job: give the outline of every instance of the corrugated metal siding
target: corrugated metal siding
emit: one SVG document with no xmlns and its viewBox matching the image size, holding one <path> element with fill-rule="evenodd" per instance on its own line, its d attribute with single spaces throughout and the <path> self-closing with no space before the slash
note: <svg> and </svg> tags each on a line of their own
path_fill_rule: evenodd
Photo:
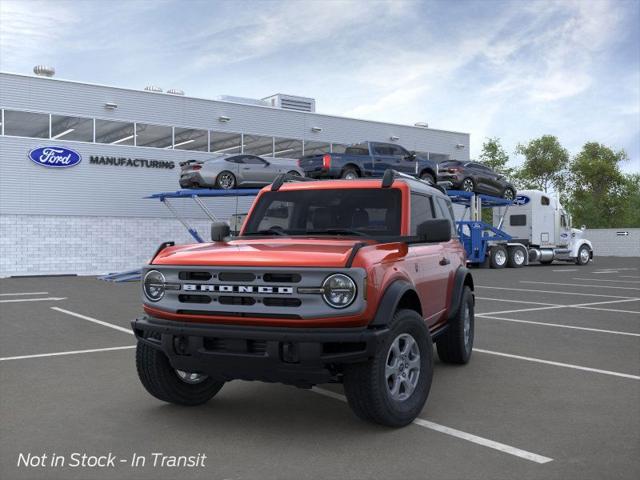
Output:
<svg viewBox="0 0 640 480">
<path fill-rule="evenodd" d="M 364 140 L 388 141 L 392 134 L 399 137 L 398 143 L 409 149 L 447 154 L 453 158 L 469 160 L 469 134 L 344 118 L 325 115 L 188 97 L 94 85 L 37 77 L 0 73 L 0 106 L 18 109 L 148 123 L 220 130 L 339 143 L 352 143 Z M 104 108 L 106 102 L 114 102 L 119 105 L 116 110 L 111 111 Z M 222 123 L 217 120 L 222 115 L 230 117 L 230 122 Z M 311 133 L 311 126 L 323 127 L 323 132 Z M 458 143 L 465 145 L 464 149 L 455 148 Z"/>
</svg>

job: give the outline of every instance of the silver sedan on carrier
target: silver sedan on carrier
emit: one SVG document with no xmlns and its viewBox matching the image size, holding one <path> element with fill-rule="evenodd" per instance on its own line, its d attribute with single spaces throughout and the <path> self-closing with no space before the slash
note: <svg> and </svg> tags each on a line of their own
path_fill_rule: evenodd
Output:
<svg viewBox="0 0 640 480">
<path fill-rule="evenodd" d="M 263 186 L 272 183 L 279 174 L 286 173 L 303 176 L 303 171 L 297 166 L 297 161 L 293 159 L 273 158 L 266 159 L 258 156 L 246 154 L 221 155 L 209 160 L 191 160 L 181 163 L 180 184 L 181 188 L 212 188 L 227 189 Z"/>
</svg>

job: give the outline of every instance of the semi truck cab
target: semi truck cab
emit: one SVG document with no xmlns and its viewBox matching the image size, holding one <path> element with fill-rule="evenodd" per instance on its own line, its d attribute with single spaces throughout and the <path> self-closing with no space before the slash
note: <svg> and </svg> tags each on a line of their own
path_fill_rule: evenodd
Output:
<svg viewBox="0 0 640 480">
<path fill-rule="evenodd" d="M 593 257 L 593 248 L 591 242 L 584 238 L 586 229 L 583 225 L 580 229 L 572 228 L 570 216 L 556 198 L 541 191 L 535 190 L 525 190 L 519 192 L 512 206 L 493 209 L 493 224 L 499 226 L 502 221 L 501 229 L 512 237 L 511 243 L 520 243 L 528 249 L 528 262 L 550 263 L 554 260 L 567 261 L 574 261 L 579 264 L 587 264 Z"/>
</svg>

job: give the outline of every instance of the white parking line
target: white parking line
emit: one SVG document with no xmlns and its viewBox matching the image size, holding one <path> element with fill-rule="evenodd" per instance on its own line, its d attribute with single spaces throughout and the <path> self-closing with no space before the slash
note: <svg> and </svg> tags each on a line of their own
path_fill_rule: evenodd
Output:
<svg viewBox="0 0 640 480">
<path fill-rule="evenodd" d="M 620 303 L 640 301 L 640 298 L 631 298 L 629 299 L 621 299 L 606 301 L 577 304 L 566 305 L 554 304 L 545 304 L 549 306 L 540 307 L 519 309 L 499 311 L 478 313 L 478 315 L 494 315 L 510 313 L 528 312 L 564 308 L 579 308 L 621 313 L 634 314 L 640 314 L 640 312 L 635 311 L 614 309 L 595 307 L 595 305 L 599 305 L 615 303 Z"/>
<path fill-rule="evenodd" d="M 619 276 L 619 278 L 640 278 L 640 276 L 634 275 L 623 275 Z"/>
<path fill-rule="evenodd" d="M 50 293 L 48 292 L 22 292 L 18 293 L 0 293 L 0 296 L 17 296 L 36 295 L 47 295 Z"/>
<path fill-rule="evenodd" d="M 636 380 L 640 380 L 640 376 L 618 372 L 598 369 L 576 365 L 534 358 L 487 350 L 474 348 L 473 351 L 476 352 L 499 356 L 527 361 L 537 363 L 584 371 L 631 379 Z"/>
<path fill-rule="evenodd" d="M 570 272 L 579 271 L 579 269 L 554 269 L 553 272 Z"/>
<path fill-rule="evenodd" d="M 464 440 L 518 457 L 540 464 L 544 464 L 553 461 L 553 459 L 530 452 L 498 442 L 481 437 L 459 430 L 419 418 L 413 420 L 413 424 L 455 437 Z M 348 401 L 345 396 L 331 391 L 316 387 L 312 387 L 312 391 L 321 395 L 344 402 Z"/>
<path fill-rule="evenodd" d="M 476 296 L 475 299 L 478 300 L 496 301 L 501 302 L 515 303 L 528 304 L 548 306 L 557 306 L 557 304 L 538 302 L 519 300 L 515 300 L 498 298 L 480 297 Z"/>
<path fill-rule="evenodd" d="M 547 282 L 533 281 L 522 281 L 521 279 L 520 283 L 535 284 L 551 285 L 566 286 L 585 287 L 594 288 L 610 288 L 624 290 L 640 290 L 640 288 L 636 287 L 623 287 L 607 285 L 592 285 L 584 284 L 562 283 Z"/>
<path fill-rule="evenodd" d="M 635 284 L 640 283 L 640 281 L 634 280 L 617 280 L 601 279 L 596 280 L 599 282 L 604 282 L 625 283 L 633 283 Z M 590 281 L 594 279 L 584 278 L 574 277 L 571 279 L 576 280 L 585 280 Z"/>
<path fill-rule="evenodd" d="M 106 348 L 93 349 L 59 352 L 42 354 L 26 355 L 20 356 L 6 357 L 0 358 L 0 361 L 5 361 L 27 359 L 44 357 L 48 357 L 81 354 L 99 352 L 112 351 L 130 349 L 137 348 L 133 345 L 131 346 L 112 347 Z"/>
<path fill-rule="evenodd" d="M 501 287 L 478 285 L 474 287 L 476 288 L 495 289 L 500 290 L 513 291 L 517 291 L 527 293 L 546 293 L 553 294 L 572 295 L 576 296 L 599 297 L 613 298 L 626 299 L 636 299 L 636 297 L 621 296 L 605 294 L 582 293 L 574 292 L 567 292 L 555 291 L 541 290 L 521 288 Z"/>
<path fill-rule="evenodd" d="M 45 298 L 33 298 L 25 299 L 27 298 L 17 299 L 12 299 L 0 300 L 0 303 L 16 303 L 25 302 L 48 301 L 59 301 L 68 299 L 65 297 L 47 297 Z"/>
<path fill-rule="evenodd" d="M 51 307 L 51 309 L 60 312 L 91 322 L 104 326 L 133 335 L 132 330 L 122 327 L 106 322 L 90 317 L 57 307 Z"/>
<path fill-rule="evenodd" d="M 550 323 L 533 321 L 499 317 L 482 314 L 476 314 L 475 316 L 480 318 L 519 323 L 553 327 L 579 330 L 598 333 L 614 334 L 619 335 L 640 337 L 640 333 L 625 332 L 592 328 Z"/>
</svg>

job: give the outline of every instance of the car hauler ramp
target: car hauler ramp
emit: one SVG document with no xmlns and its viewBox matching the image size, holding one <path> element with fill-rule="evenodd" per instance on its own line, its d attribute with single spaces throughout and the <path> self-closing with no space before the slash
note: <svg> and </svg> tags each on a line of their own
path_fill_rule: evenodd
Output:
<svg viewBox="0 0 640 480">
<path fill-rule="evenodd" d="M 231 189 L 227 190 L 205 189 L 183 189 L 172 192 L 163 192 L 150 195 L 143 198 L 150 199 L 157 199 L 161 201 L 178 221 L 182 224 L 192 237 L 198 243 L 205 243 L 204 238 L 173 205 L 172 201 L 176 199 L 192 199 L 204 214 L 213 222 L 220 221 L 211 210 L 201 199 L 206 198 L 237 197 L 246 197 L 255 196 L 259 193 L 260 189 Z M 140 279 L 141 269 L 127 271 L 108 274 L 98 278 L 104 280 L 117 282 L 132 281 L 136 281 Z"/>
</svg>

